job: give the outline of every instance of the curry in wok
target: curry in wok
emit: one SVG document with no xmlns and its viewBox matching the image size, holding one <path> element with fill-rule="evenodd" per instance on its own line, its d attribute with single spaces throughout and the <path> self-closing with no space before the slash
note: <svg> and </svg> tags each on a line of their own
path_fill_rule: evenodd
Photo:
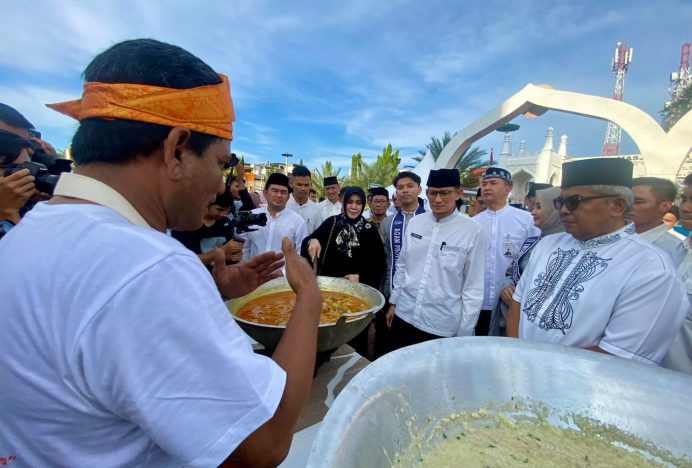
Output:
<svg viewBox="0 0 692 468">
<path fill-rule="evenodd" d="M 255 323 L 267 325 L 283 326 L 287 324 L 296 301 L 296 294 L 291 291 L 281 291 L 258 297 L 241 306 L 236 314 L 238 318 Z M 335 324 L 340 316 L 367 310 L 373 306 L 367 302 L 347 293 L 321 290 L 323 301 L 323 311 L 321 316 L 320 325 Z"/>
</svg>

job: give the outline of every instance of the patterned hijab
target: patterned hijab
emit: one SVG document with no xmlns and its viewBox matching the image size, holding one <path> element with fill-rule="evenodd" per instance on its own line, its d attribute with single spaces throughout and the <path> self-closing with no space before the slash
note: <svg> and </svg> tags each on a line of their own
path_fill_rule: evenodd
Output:
<svg viewBox="0 0 692 468">
<path fill-rule="evenodd" d="M 345 190 L 342 204 L 344 212 L 338 215 L 336 228 L 339 230 L 335 240 L 335 245 L 338 250 L 352 259 L 353 254 L 353 249 L 360 246 L 359 235 L 364 229 L 373 229 L 372 224 L 366 221 L 362 215 L 365 207 L 366 199 L 364 191 L 359 187 L 350 187 Z M 361 199 L 362 204 L 361 211 L 356 219 L 350 219 L 345 212 L 348 202 L 354 194 Z"/>
<path fill-rule="evenodd" d="M 540 226 L 542 236 L 544 237 L 548 235 L 564 231 L 564 227 L 560 219 L 558 210 L 556 210 L 553 204 L 553 199 L 558 197 L 561 192 L 561 187 L 552 187 L 550 188 L 535 191 L 537 200 L 540 204 L 542 213 L 545 220 L 542 226 Z"/>
</svg>

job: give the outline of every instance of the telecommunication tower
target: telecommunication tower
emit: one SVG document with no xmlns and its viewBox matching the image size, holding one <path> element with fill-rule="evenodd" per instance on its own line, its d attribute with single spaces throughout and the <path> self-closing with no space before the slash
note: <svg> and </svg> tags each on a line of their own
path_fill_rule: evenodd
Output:
<svg viewBox="0 0 692 468">
<path fill-rule="evenodd" d="M 615 86 L 613 97 L 614 100 L 622 101 L 623 99 L 625 76 L 632 59 L 633 49 L 628 47 L 627 43 L 618 41 L 615 51 L 614 57 L 612 63 L 612 72 L 616 75 Z M 602 150 L 602 156 L 613 156 L 620 154 L 621 128 L 612 122 L 608 122 L 605 139 Z"/>
<path fill-rule="evenodd" d="M 674 103 L 680 99 L 686 89 L 692 85 L 692 76 L 690 73 L 690 55 L 691 43 L 684 43 L 682 47 L 679 71 L 671 73 L 670 77 L 669 92 L 672 99 L 664 104 L 667 110 L 670 105 Z M 692 158 L 688 155 L 679 169 L 677 175 L 677 179 L 681 182 L 688 174 L 692 173 Z"/>
<path fill-rule="evenodd" d="M 690 73 L 690 53 L 691 43 L 684 43 L 682 47 L 679 71 L 671 73 L 670 77 L 669 92 L 672 100 L 665 103 L 666 108 L 681 98 L 682 95 L 686 88 L 692 84 L 692 76 Z"/>
</svg>

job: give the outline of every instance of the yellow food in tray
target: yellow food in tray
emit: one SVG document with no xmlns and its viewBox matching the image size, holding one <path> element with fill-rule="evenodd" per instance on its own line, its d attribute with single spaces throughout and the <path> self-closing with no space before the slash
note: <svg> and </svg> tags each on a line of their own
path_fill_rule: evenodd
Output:
<svg viewBox="0 0 692 468">
<path fill-rule="evenodd" d="M 236 316 L 241 319 L 261 324 L 269 325 L 286 326 L 295 303 L 296 297 L 295 293 L 291 291 L 285 291 L 269 294 L 253 299 L 239 309 Z M 363 311 L 371 308 L 370 304 L 350 294 L 330 291 L 322 291 L 323 307 L 320 324 L 334 324 L 341 315 Z"/>
</svg>

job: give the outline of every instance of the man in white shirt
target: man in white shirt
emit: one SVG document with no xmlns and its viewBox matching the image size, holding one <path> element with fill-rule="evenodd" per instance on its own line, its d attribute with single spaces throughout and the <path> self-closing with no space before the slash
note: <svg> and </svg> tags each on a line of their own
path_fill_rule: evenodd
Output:
<svg viewBox="0 0 692 468">
<path fill-rule="evenodd" d="M 659 366 L 689 310 L 685 290 L 666 254 L 636 234 L 634 225 L 624 218 L 631 205 L 632 162 L 618 158 L 591 158 L 563 164 L 561 194 L 554 202 L 566 231 L 545 237 L 536 246 L 513 295 L 507 323 L 508 336 L 583 348 Z"/>
<path fill-rule="evenodd" d="M 38 204 L 0 243 L 0 341 L 3 347 L 0 356 L 0 444 L 3 454 L 13 453 L 23 466 L 217 466 L 223 463 L 277 465 L 287 455 L 294 428 L 311 386 L 321 305 L 320 291 L 306 262 L 298 257 L 287 240 L 285 246 L 288 278 L 301 301 L 271 359 L 256 354 L 219 296 L 241 297 L 278 274 L 281 256 L 270 252 L 241 265 L 225 266 L 223 251 L 217 250 L 212 276 L 193 252 L 165 233 L 167 229 L 188 230 L 199 228 L 209 205 L 224 189 L 222 168 L 229 162 L 234 114 L 228 81 L 195 56 L 178 47 L 145 38 L 118 43 L 97 56 L 86 68 L 83 99 L 50 106 L 81 121 L 71 144 L 76 173 L 63 173 L 51 201 Z"/>
<path fill-rule="evenodd" d="M 692 241 L 689 237 L 684 240 L 684 243 L 687 253 L 677 270 L 679 276 L 683 282 L 687 293 L 687 297 L 691 306 L 681 328 L 667 353 L 662 365 L 667 368 L 692 375 Z M 688 230 L 692 230 L 692 174 L 689 174 L 684 180 L 684 187 L 681 196 L 681 202 L 679 210 L 679 219 L 684 229 Z"/>
<path fill-rule="evenodd" d="M 319 203 L 318 206 L 320 210 L 320 219 L 318 226 L 331 216 L 340 214 L 342 210 L 342 204 L 340 200 L 340 187 L 336 176 L 329 176 L 324 178 L 324 190 L 326 199 Z"/>
<path fill-rule="evenodd" d="M 402 171 L 397 174 L 393 181 L 393 185 L 396 191 L 392 198 L 397 206 L 395 213 L 386 217 L 379 226 L 379 232 L 384 244 L 386 261 L 386 271 L 380 288 L 387 301 L 390 295 L 397 262 L 403 243 L 406 227 L 411 218 L 425 212 L 424 208 L 419 205 L 418 198 L 422 191 L 421 185 L 421 178 L 412 171 Z M 375 330 L 374 351 L 375 357 L 380 357 L 391 350 L 391 344 L 389 338 L 389 329 L 386 323 L 386 312 L 388 308 L 388 301 L 383 310 L 377 313 L 375 320 Z"/>
<path fill-rule="evenodd" d="M 483 298 L 483 275 L 485 251 L 485 235 L 480 225 L 457 211 L 455 202 L 462 194 L 458 169 L 430 170 L 426 193 L 432 211 L 422 214 L 411 219 L 405 231 L 404 245 L 398 258 L 393 290 L 389 300 L 390 304 L 387 314 L 387 324 L 390 328 L 392 345 L 396 349 L 436 338 L 456 336 L 472 336 Z"/>
<path fill-rule="evenodd" d="M 530 213 L 508 205 L 508 197 L 512 187 L 511 173 L 503 168 L 490 167 L 486 172 L 482 182 L 481 193 L 482 199 L 485 203 L 486 209 L 473 216 L 473 220 L 481 224 L 485 231 L 487 242 L 485 261 L 485 283 L 483 304 L 476 328 L 476 336 L 487 336 L 493 312 L 497 313 L 497 306 L 504 282 L 507 269 L 514 257 L 519 251 L 526 238 L 540 235 L 540 230 L 534 226 L 533 219 Z"/>
<path fill-rule="evenodd" d="M 319 225 L 320 219 L 320 211 L 318 205 L 311 200 L 309 196 L 312 184 L 311 181 L 311 173 L 306 167 L 297 165 L 292 169 L 292 177 L 290 184 L 293 191 L 286 206 L 291 210 L 299 214 L 305 220 L 308 235 L 312 233 Z"/>
<path fill-rule="evenodd" d="M 663 221 L 663 217 L 670 208 L 677 194 L 675 186 L 670 180 L 653 177 L 640 177 L 632 180 L 632 192 L 634 200 L 629 217 L 634 223 L 637 233 L 642 237 L 668 254 L 676 267 L 680 264 L 687 253 L 681 240 L 669 230 L 668 226 Z"/>
<path fill-rule="evenodd" d="M 289 195 L 289 181 L 286 175 L 278 173 L 273 173 L 268 178 L 263 192 L 267 201 L 267 206 L 252 210 L 253 215 L 263 213 L 267 215 L 267 224 L 252 231 L 240 235 L 245 241 L 243 252 L 243 260 L 245 261 L 266 252 L 281 252 L 282 238 L 287 237 L 296 247 L 298 251 L 303 240 L 308 234 L 305 222 L 300 215 L 286 208 Z"/>
</svg>

